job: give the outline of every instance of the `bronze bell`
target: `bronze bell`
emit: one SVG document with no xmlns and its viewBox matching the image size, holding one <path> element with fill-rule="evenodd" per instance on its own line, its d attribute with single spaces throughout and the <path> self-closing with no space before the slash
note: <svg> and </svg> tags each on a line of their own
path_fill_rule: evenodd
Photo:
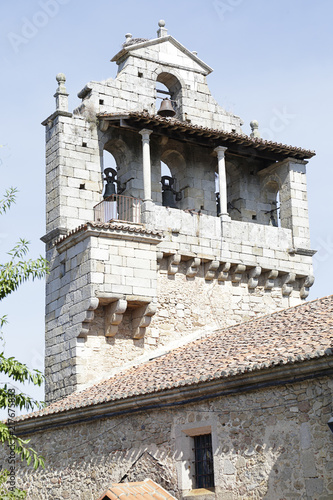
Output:
<svg viewBox="0 0 333 500">
<path fill-rule="evenodd" d="M 167 98 L 166 98 L 162 100 L 160 108 L 157 114 L 163 117 L 174 117 L 176 113 L 174 109 L 173 108 L 171 101 Z"/>
<path fill-rule="evenodd" d="M 169 176 L 166 176 L 166 175 L 161 177 L 162 189 L 162 205 L 171 208 L 177 208 L 177 205 L 175 201 L 175 193 L 176 193 L 172 186 L 173 186 L 175 179 Z"/>
<path fill-rule="evenodd" d="M 117 173 L 115 169 L 111 168 L 106 168 L 104 171 L 105 176 L 104 180 L 106 180 L 105 190 L 104 193 L 103 198 L 106 199 L 115 194 L 116 194 L 116 187 L 115 189 L 116 179 Z"/>
</svg>

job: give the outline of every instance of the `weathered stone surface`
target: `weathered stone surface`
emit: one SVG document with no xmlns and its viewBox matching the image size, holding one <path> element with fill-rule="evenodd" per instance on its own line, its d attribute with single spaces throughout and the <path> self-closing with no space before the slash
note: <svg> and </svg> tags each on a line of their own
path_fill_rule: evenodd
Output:
<svg viewBox="0 0 333 500">
<path fill-rule="evenodd" d="M 279 498 L 329 498 L 333 491 L 331 466 L 332 460 L 332 442 L 326 424 L 321 424 L 313 411 L 315 400 L 309 400 L 310 407 L 308 426 L 310 434 L 314 436 L 309 448 L 303 450 L 300 435 L 300 413 L 290 413 L 289 404 L 295 404 L 300 394 L 310 389 L 313 393 L 321 392 L 316 399 L 316 407 L 328 398 L 332 398 L 332 387 L 328 378 L 269 389 L 241 393 L 181 407 L 147 411 L 57 428 L 30 435 L 31 445 L 45 457 L 46 471 L 38 470 L 34 475 L 19 462 L 17 466 L 17 484 L 24 488 L 29 487 L 28 500 L 48 500 L 69 493 L 69 498 L 87 498 L 97 498 L 113 482 L 141 480 L 147 474 L 181 499 L 188 490 L 181 492 L 184 473 L 192 482 L 193 464 L 185 461 L 184 449 L 179 448 L 180 440 L 175 429 L 187 440 L 189 453 L 193 446 L 190 436 L 186 437 L 182 429 L 211 426 L 214 460 L 216 498 L 222 500 L 227 495 L 237 498 L 265 498 L 272 500 Z M 276 424 L 267 425 L 268 417 L 274 417 Z M 269 408 L 262 408 L 263 401 L 269 401 Z M 316 457 L 315 468 L 311 457 Z"/>
</svg>

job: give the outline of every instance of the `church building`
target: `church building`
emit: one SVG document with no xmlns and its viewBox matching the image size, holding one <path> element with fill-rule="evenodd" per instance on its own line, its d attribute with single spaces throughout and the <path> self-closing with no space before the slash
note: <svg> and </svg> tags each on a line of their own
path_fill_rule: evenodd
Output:
<svg viewBox="0 0 333 500">
<path fill-rule="evenodd" d="M 173 497 L 202 500 L 271 499 L 297 498 L 327 500 L 333 497 L 332 371 L 333 296 L 306 303 L 313 278 L 307 199 L 306 166 L 314 151 L 261 139 L 257 121 L 251 121 L 251 135 L 242 132 L 243 120 L 222 108 L 211 95 L 206 79 L 213 69 L 169 34 L 164 21 L 160 21 L 155 39 L 134 38 L 128 33 L 120 51 L 111 60 L 119 66 L 116 78 L 89 82 L 77 93 L 82 103 L 69 112 L 65 74 L 57 74 L 56 109 L 44 122 L 46 137 L 46 234 L 42 237 L 50 267 L 46 285 L 45 389 L 46 409 L 18 418 L 17 432 L 45 457 L 46 468 L 35 473 L 21 465 L 18 472 L 18 485 L 28 491 L 28 499 L 60 499 L 105 500 L 140 494 L 166 500 Z"/>
</svg>

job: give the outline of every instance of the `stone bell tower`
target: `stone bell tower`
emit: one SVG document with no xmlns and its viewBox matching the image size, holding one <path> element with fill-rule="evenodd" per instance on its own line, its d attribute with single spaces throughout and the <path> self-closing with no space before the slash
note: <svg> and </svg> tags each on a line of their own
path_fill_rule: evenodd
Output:
<svg viewBox="0 0 333 500">
<path fill-rule="evenodd" d="M 112 59 L 118 66 L 117 78 L 99 82 L 91 81 L 77 94 L 83 103 L 72 112 L 68 112 L 68 97 L 63 74 L 57 74 L 56 109 L 43 123 L 46 130 L 47 229 L 43 239 L 51 268 L 46 287 L 46 400 L 50 402 L 109 376 L 131 363 L 140 362 L 140 356 L 153 354 L 157 348 L 170 348 L 170 342 L 182 342 L 248 319 L 299 303 L 306 298 L 313 281 L 306 192 L 306 160 L 313 156 L 313 152 L 260 139 L 256 122 L 252 123 L 253 133 L 251 137 L 242 132 L 240 118 L 224 111 L 211 95 L 206 80 L 212 69 L 197 56 L 168 34 L 164 22 L 160 21 L 156 38 L 148 40 L 127 35 L 121 50 Z M 103 156 L 105 152 L 113 156 L 115 167 L 104 171 Z M 107 182 L 107 197 L 103 198 L 105 178 Z"/>
</svg>

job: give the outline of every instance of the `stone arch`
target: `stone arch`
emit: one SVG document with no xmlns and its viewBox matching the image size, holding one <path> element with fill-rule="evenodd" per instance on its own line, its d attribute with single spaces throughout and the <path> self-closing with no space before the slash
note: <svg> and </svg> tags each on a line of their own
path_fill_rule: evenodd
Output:
<svg viewBox="0 0 333 500">
<path fill-rule="evenodd" d="M 236 161 L 229 159 L 226 163 L 226 171 L 227 193 L 227 209 L 230 216 L 232 220 L 237 220 L 242 221 L 243 219 L 242 212 L 244 208 L 244 197 L 242 191 L 242 186 L 239 180 L 243 178 L 241 167 Z M 218 177 L 217 167 L 216 165 L 216 173 Z"/>
<path fill-rule="evenodd" d="M 104 143 L 102 153 L 105 158 L 105 151 L 109 153 L 114 159 L 114 167 L 117 172 L 117 183 L 118 187 L 117 190 L 118 194 L 126 194 L 126 183 L 123 181 L 128 178 L 128 173 L 131 168 L 131 162 L 132 154 L 128 146 L 125 141 L 119 138 L 111 138 Z M 107 165 L 103 165 L 104 169 Z"/>
<path fill-rule="evenodd" d="M 104 145 L 103 150 L 107 151 L 113 156 L 115 160 L 117 165 L 117 169 L 121 169 L 121 167 L 129 162 L 130 158 L 130 151 L 127 144 L 123 140 L 118 138 L 119 139 L 111 139 L 107 141 Z"/>
<path fill-rule="evenodd" d="M 162 154 L 160 159 L 162 164 L 163 163 L 166 165 L 170 171 L 171 175 L 175 180 L 173 187 L 177 192 L 182 192 L 182 190 L 186 184 L 186 178 L 187 174 L 186 167 L 186 162 L 184 157 L 179 151 L 172 149 L 166 149 Z M 184 200 L 180 200 L 176 203 L 178 208 L 182 208 L 183 203 L 181 202 Z M 161 170 L 161 176 L 162 174 L 162 168 Z"/>
<path fill-rule="evenodd" d="M 281 182 L 280 178 L 276 174 L 272 174 L 265 178 L 263 183 L 261 193 L 263 202 L 267 207 L 267 213 L 265 213 L 265 223 L 271 225 L 278 227 L 283 225 L 282 223 L 283 209 L 281 210 L 280 198 Z"/>
<path fill-rule="evenodd" d="M 179 76 L 174 73 L 176 72 L 170 72 L 162 69 L 156 73 L 156 96 L 162 98 L 169 97 L 176 112 L 176 118 L 182 119 L 183 109 L 183 101 L 182 103 L 183 94 L 182 90 L 184 86 Z M 162 84 L 169 93 L 169 94 L 158 94 L 159 84 Z M 161 99 L 156 99 L 156 113 L 159 108 L 161 103 Z"/>
</svg>

